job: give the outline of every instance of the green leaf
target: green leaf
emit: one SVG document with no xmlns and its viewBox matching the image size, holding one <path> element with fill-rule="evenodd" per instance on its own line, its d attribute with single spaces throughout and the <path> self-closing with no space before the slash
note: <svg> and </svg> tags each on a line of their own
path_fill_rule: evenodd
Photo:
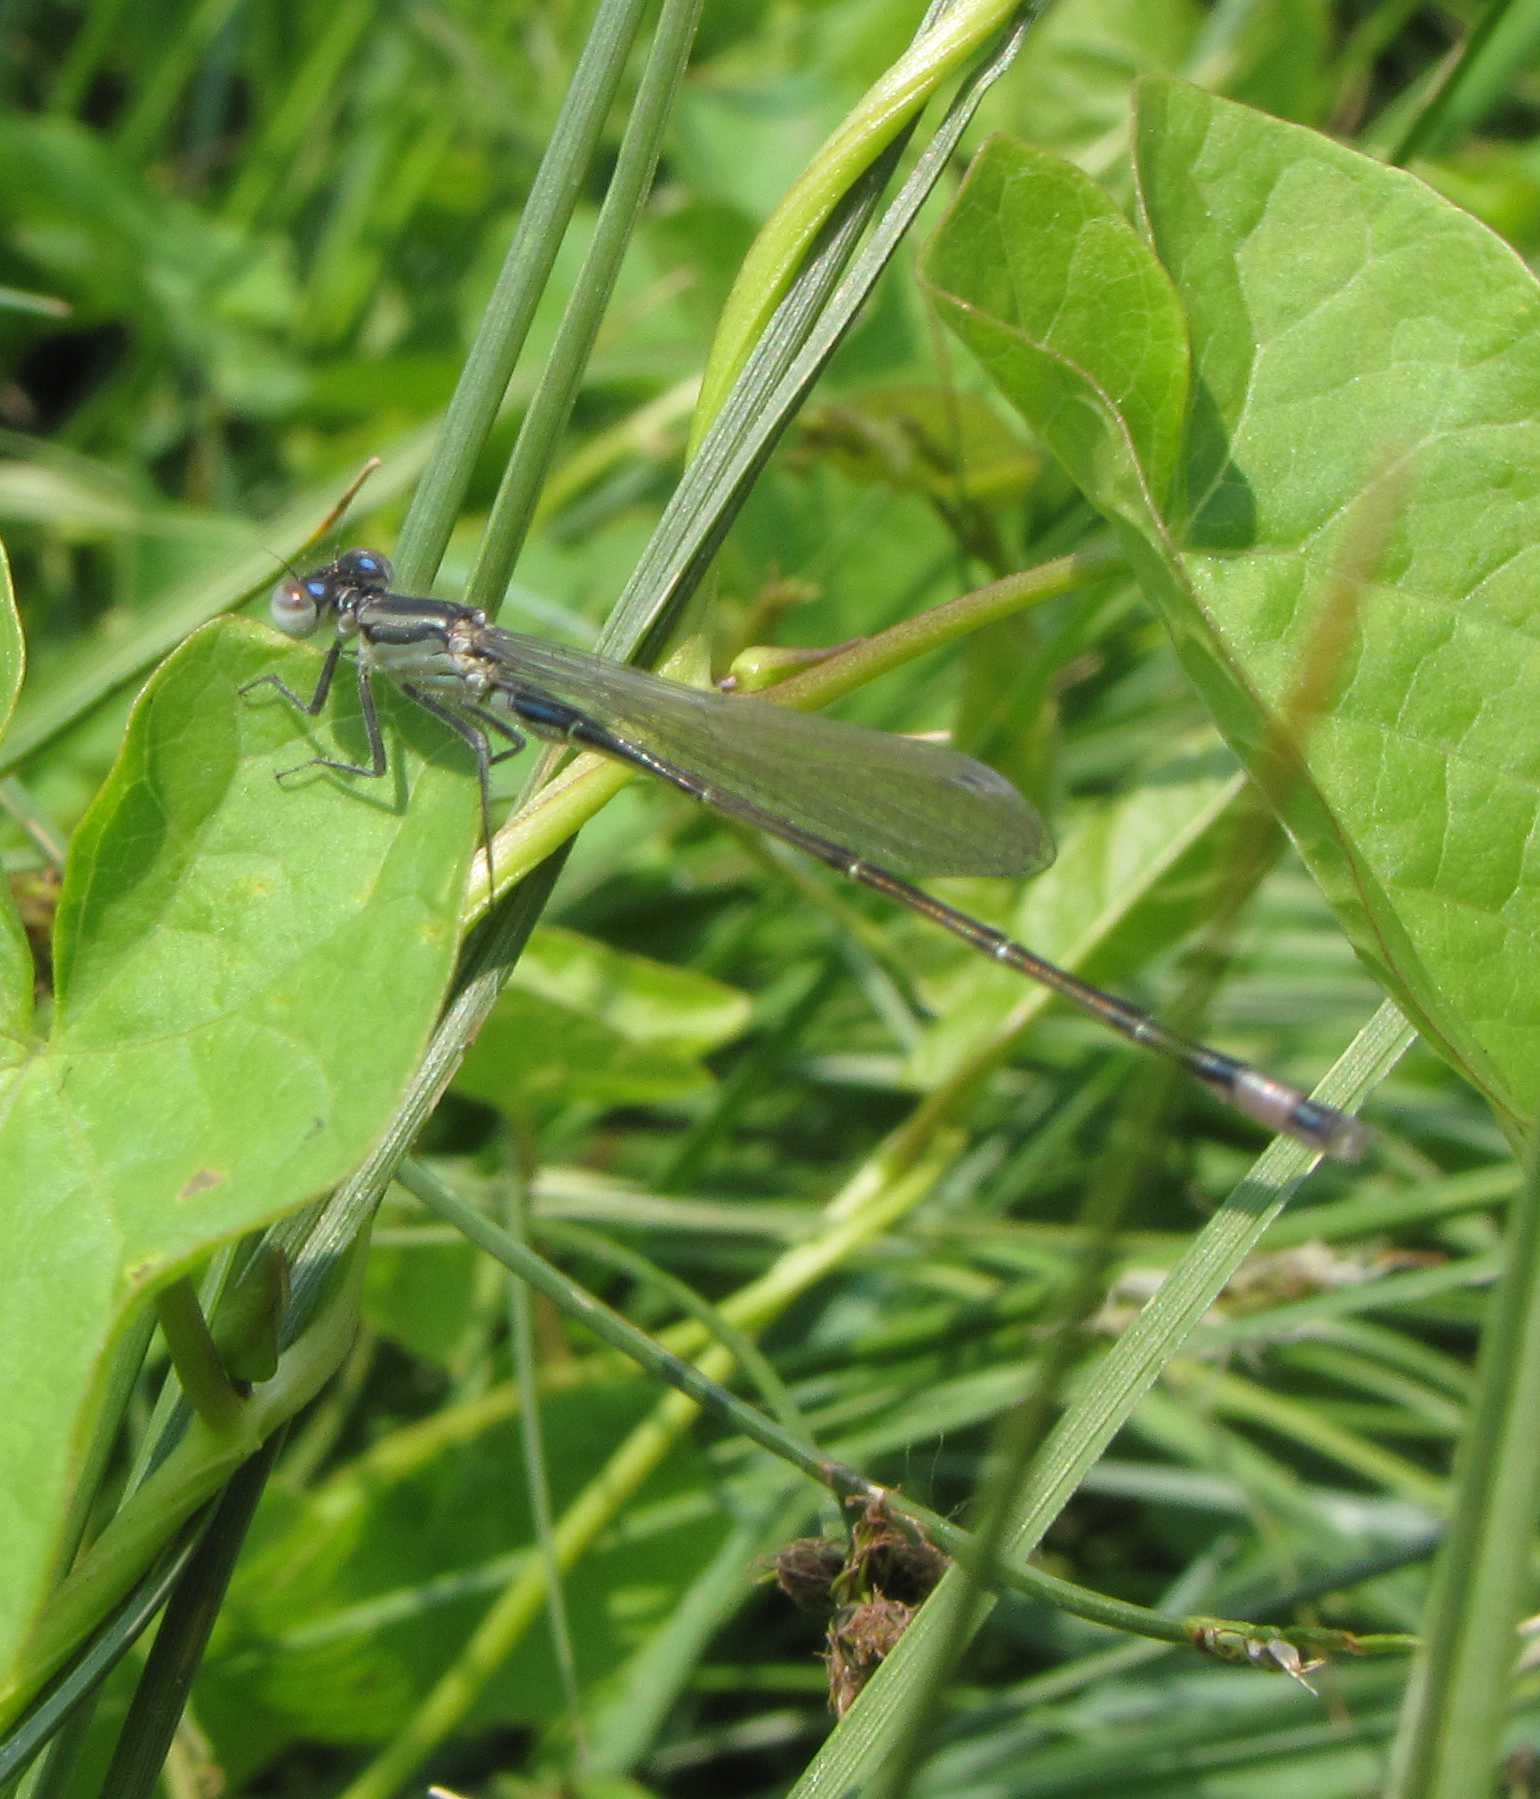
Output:
<svg viewBox="0 0 1540 1799">
<path fill-rule="evenodd" d="M 73 1472 L 90 1433 L 109 1352 L 133 1308 L 220 1243 L 293 1209 L 344 1176 L 378 1134 L 422 1050 L 457 950 L 457 912 L 473 838 L 474 789 L 460 747 L 407 705 L 386 705 L 392 769 L 374 784 L 314 770 L 280 787 L 273 776 L 318 752 L 358 758 L 357 728 L 303 718 L 269 688 L 242 695 L 242 685 L 278 667 L 300 692 L 313 685 L 319 661 L 246 623 L 224 621 L 196 634 L 161 668 L 136 705 L 121 757 L 77 835 L 61 901 L 56 944 L 58 1002 L 48 1050 L 0 1079 L 0 1224 L 9 1247 L 0 1281 L 0 1353 L 11 1372 L 0 1435 L 0 1660 L 9 1681 L 49 1584 Z"/>
<path fill-rule="evenodd" d="M 1068 164 L 1005 140 L 994 140 L 977 158 L 946 222 L 926 252 L 924 272 L 943 313 L 1003 391 L 1027 417 L 1099 509 L 1155 535 L 1180 464 L 1188 386 L 1187 343 L 1180 305 L 1165 274 L 1104 191 Z"/>
<path fill-rule="evenodd" d="M 467 1343 L 478 1343 L 486 1327 L 486 1313 L 501 1300 L 488 1292 L 485 1263 L 473 1246 L 459 1237 L 448 1243 L 412 1241 L 404 1244 L 389 1241 L 376 1226 L 364 1279 L 362 1310 L 366 1324 L 424 1362 L 451 1371 L 458 1356 L 465 1356 Z"/>
<path fill-rule="evenodd" d="M 1540 1045 L 1540 990 L 1533 978 L 1540 918 L 1536 820 L 1540 667 L 1532 598 L 1540 559 L 1540 307 L 1532 278 L 1506 246 L 1416 180 L 1305 131 L 1169 82 L 1141 86 L 1135 171 L 1152 253 L 1079 173 L 1005 141 L 983 151 L 926 262 L 944 312 L 1098 505 L 1108 512 L 1219 726 L 1285 821 L 1356 948 L 1422 1031 L 1513 1122 L 1533 1116 Z M 1112 326 L 1106 283 L 1116 270 L 1149 313 L 1146 365 Z M 1150 399 L 1175 373 L 1172 316 L 1154 298 L 1166 280 L 1192 345 L 1192 392 Z M 1174 467 L 1164 461 L 1172 413 L 1183 423 Z"/>
<path fill-rule="evenodd" d="M 746 996 L 708 976 L 631 953 L 616 950 L 570 930 L 545 925 L 535 931 L 510 981 L 510 988 L 542 996 L 602 1020 L 630 1042 L 683 1055 L 711 1054 L 742 1034 L 748 1026 L 751 1008 Z"/>
<path fill-rule="evenodd" d="M 632 1043 L 602 1022 L 532 994 L 504 995 L 456 1079 L 456 1091 L 503 1110 L 514 1109 L 522 1115 L 575 1096 L 598 1106 L 666 1106 L 706 1095 L 713 1084 L 711 1075 L 697 1060 Z"/>
<path fill-rule="evenodd" d="M 509 983 L 457 1076 L 457 1088 L 494 1105 L 528 1107 L 554 1094 L 602 1105 L 667 1104 L 708 1091 L 713 1080 L 699 1060 L 746 1030 L 751 1009 L 747 998 L 709 977 L 609 948 L 570 931 L 545 926 L 534 933 Z"/>
</svg>

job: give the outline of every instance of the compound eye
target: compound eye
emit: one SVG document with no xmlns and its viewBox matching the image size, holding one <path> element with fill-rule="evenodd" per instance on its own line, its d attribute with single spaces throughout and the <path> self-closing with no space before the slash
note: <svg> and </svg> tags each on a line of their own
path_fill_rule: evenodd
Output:
<svg viewBox="0 0 1540 1799">
<path fill-rule="evenodd" d="M 325 595 L 324 584 L 315 580 L 289 578 L 279 582 L 274 589 L 270 601 L 270 615 L 275 626 L 285 634 L 296 637 L 307 636 L 316 629 Z"/>
<path fill-rule="evenodd" d="M 383 588 L 389 585 L 393 577 L 393 567 L 388 559 L 372 550 L 357 548 L 347 552 L 339 559 L 338 568 L 347 577 L 363 585 Z"/>
</svg>

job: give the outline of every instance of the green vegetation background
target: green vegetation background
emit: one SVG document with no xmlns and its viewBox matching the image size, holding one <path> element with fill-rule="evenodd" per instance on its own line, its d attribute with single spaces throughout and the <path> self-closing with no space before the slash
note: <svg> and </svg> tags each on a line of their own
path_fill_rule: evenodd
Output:
<svg viewBox="0 0 1540 1799">
<path fill-rule="evenodd" d="M 157 831 L 184 854 L 114 891 L 106 927 L 87 940 L 63 911 L 39 1023 L 67 1002 L 114 1131 L 75 1155 L 68 1204 L 31 1210 L 21 1161 L 9 1170 L 16 1258 L 88 1311 L 78 1270 L 131 1234 L 115 1171 L 171 1168 L 186 1139 L 216 1172 L 239 1155 L 315 1197 L 350 1169 L 328 1136 L 264 1143 L 281 1094 L 367 1141 L 427 1026 L 457 945 L 445 926 L 474 843 L 470 781 L 423 720 L 392 710 L 413 804 L 319 779 L 282 792 L 270 780 L 304 734 L 234 688 L 285 652 L 251 628 L 178 661 L 112 778 L 141 808 L 91 815 L 149 663 L 291 556 L 367 456 L 384 460 L 339 537 L 392 550 L 592 22 L 588 6 L 11 8 L 6 28 L 0 512 L 28 648 L 27 682 L 6 743 L 6 870 L 41 951 L 56 898 L 49 850 L 72 838 L 109 885 Z M 685 1289 L 753 1338 L 766 1358 L 738 1390 L 865 1474 L 966 1522 L 995 1455 L 1027 1459 L 1049 1413 L 1105 1393 L 1109 1346 L 1253 1166 L 1258 1134 L 1185 1085 L 1136 1083 L 1131 1054 L 964 953 L 670 798 L 631 787 L 586 826 L 521 966 L 417 1148 L 429 1171 L 683 1355 L 729 1327 L 690 1324 Z M 829 1497 L 728 1427 L 672 1420 L 663 1388 L 543 1306 L 512 1319 L 505 1275 L 397 1187 L 373 1229 L 354 1353 L 289 1437 L 239 1562 L 165 1779 L 180 1794 L 210 1769 L 251 1795 L 408 1791 L 391 1758 L 410 1735 L 435 1777 L 489 1795 L 562 1775 L 581 1791 L 782 1792 L 809 1768 L 829 1728 L 824 1629 L 760 1579 L 760 1558 L 835 1521 Z M 1154 1611 L 1377 1633 L 1416 1631 L 1517 1167 L 1515 1059 L 1478 1094 L 1422 1049 L 1375 1091 L 1372 1161 L 1316 1174 L 1104 1454 L 1092 1452 L 1038 1559 L 1076 1586 Z M 1123 575 L 1082 582 L 852 695 L 843 713 L 892 730 L 943 730 L 1006 770 L 1051 821 L 1061 863 L 1030 890 L 954 881 L 946 893 L 1161 1010 L 1202 992 L 1202 1035 L 1310 1086 L 1372 1016 L 1382 994 L 1284 837 L 1262 822 L 1144 586 Z M 512 627 L 591 644 L 678 479 L 698 381 L 723 305 L 759 225 L 914 32 L 920 11 L 877 0 L 707 6 L 653 185 L 501 616 Z M 941 188 L 747 503 L 719 559 L 708 632 L 718 673 L 750 645 L 825 647 L 876 634 L 1016 570 L 1108 544 L 1072 455 L 1010 408 L 930 302 L 916 264 L 961 170 Z M 1135 80 L 1168 74 L 1388 157 L 1431 115 L 1412 167 L 1532 259 L 1540 247 L 1539 84 L 1522 54 L 1439 110 L 1439 67 L 1454 24 L 1478 10 L 1067 1 L 1052 8 L 969 132 L 1007 131 L 1079 166 L 1129 209 Z M 1144 1770 L 1144 1791 L 1362 1792 L 1381 1778 L 1408 1664 L 1334 1659 L 1310 1692 L 1015 1596 L 1001 1603 L 949 1691 L 919 1783 L 925 1792 L 1099 1793 Z M 586 249 L 641 69 L 637 54 L 433 590 L 462 593 L 511 447 Z M 531 1334 L 569 1649 L 553 1650 L 509 1344 Z M 292 952 L 340 1053 L 307 1062 L 279 993 L 262 1038 L 197 1038 Z M 245 1073 L 245 1099 L 206 1118 L 133 1087 L 136 1046 L 186 1031 L 188 1091 L 206 1054 Z M 139 1665 L 114 1672 L 59 1793 L 99 1791 Z M 154 1347 L 128 1402 L 111 1478 L 148 1442 L 165 1359 Z M 157 1216 L 155 1279 L 199 1240 L 195 1190 Z M 1477 492 L 1438 495 L 1429 534 L 1481 533 Z M 352 854 L 383 864 L 392 906 L 367 908 Z M 4 1504 L 28 1511 L 27 1455 L 4 1471 Z M 40 1332 L 8 1350 L 44 1367 L 55 1348 Z M 226 818 L 242 812 L 181 847 L 179 817 Z M 32 986 L 11 929 L 10 997 Z M 995 1434 L 1037 1392 L 1021 1442 Z M 945 242 L 923 272 L 946 288 Z"/>
</svg>

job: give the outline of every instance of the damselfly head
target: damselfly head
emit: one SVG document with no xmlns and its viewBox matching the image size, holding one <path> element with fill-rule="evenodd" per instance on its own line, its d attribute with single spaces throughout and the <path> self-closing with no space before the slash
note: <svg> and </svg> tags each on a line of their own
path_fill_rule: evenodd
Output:
<svg viewBox="0 0 1540 1799">
<path fill-rule="evenodd" d="M 270 616 L 277 629 L 292 637 L 306 637 L 316 629 L 323 608 L 334 602 L 332 572 L 328 569 L 306 577 L 287 577 L 275 586 L 270 601 Z"/>
<path fill-rule="evenodd" d="M 369 549 L 356 548 L 343 553 L 332 566 L 331 572 L 340 584 L 351 587 L 382 591 L 388 588 L 393 578 L 393 566 L 387 558 Z"/>
<path fill-rule="evenodd" d="M 359 548 L 347 551 L 332 563 L 305 576 L 291 575 L 278 583 L 270 600 L 270 615 L 276 627 L 291 637 L 304 637 L 313 633 L 325 612 L 342 610 L 349 601 L 362 594 L 385 592 L 394 576 L 391 561 L 371 550 Z"/>
</svg>

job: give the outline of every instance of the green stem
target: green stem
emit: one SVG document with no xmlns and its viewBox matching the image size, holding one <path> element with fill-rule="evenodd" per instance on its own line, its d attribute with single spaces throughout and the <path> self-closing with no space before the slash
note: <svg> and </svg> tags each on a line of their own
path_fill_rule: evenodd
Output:
<svg viewBox="0 0 1540 1799">
<path fill-rule="evenodd" d="M 275 1378 L 256 1387 L 249 1399 L 238 1403 L 233 1428 L 214 1428 L 199 1413 L 174 1449 L 131 1495 L 56 1593 L 10 1685 L 0 1686 L 0 1725 L 10 1722 L 128 1591 L 185 1520 L 219 1492 L 271 1434 L 309 1403 L 346 1356 L 356 1330 L 358 1296 L 367 1249 L 366 1235 L 353 1243 L 329 1296 L 309 1328 L 284 1353 Z"/>
<path fill-rule="evenodd" d="M 190 1280 L 184 1276 L 156 1295 L 154 1302 L 160 1326 L 169 1348 L 171 1359 L 186 1397 L 200 1420 L 216 1435 L 238 1435 L 241 1430 L 243 1401 L 228 1377 Z"/>
<path fill-rule="evenodd" d="M 703 378 L 691 449 L 716 417 L 732 385 L 814 241 L 843 196 L 923 106 L 943 80 L 988 41 L 1020 10 L 1017 0 L 965 0 L 940 18 L 872 87 L 821 148 L 775 210 L 748 251 L 725 305 Z"/>
<path fill-rule="evenodd" d="M 984 1578 L 992 1591 L 1008 1591 L 1106 1627 L 1173 1644 L 1193 1643 L 1225 1658 L 1229 1638 L 1253 1641 L 1287 1640 L 1323 1653 L 1336 1648 L 1362 1654 L 1365 1641 L 1347 1632 L 1282 1629 L 1269 1624 L 1201 1616 L 1173 1616 L 1098 1593 L 1046 1573 L 1007 1552 L 987 1558 L 975 1535 L 902 1493 L 873 1482 L 743 1400 L 583 1290 L 523 1240 L 500 1228 L 420 1163 L 407 1158 L 397 1176 L 401 1184 L 559 1310 L 655 1378 L 670 1385 L 730 1429 L 745 1436 L 849 1504 L 878 1505 Z M 1404 1653 L 1414 1639 L 1391 1634 L 1366 1640 L 1376 1653 Z M 741 1293 L 727 1306 L 729 1312 L 744 1310 Z M 742 1361 L 735 1344 L 726 1344 L 734 1362 Z"/>
</svg>

